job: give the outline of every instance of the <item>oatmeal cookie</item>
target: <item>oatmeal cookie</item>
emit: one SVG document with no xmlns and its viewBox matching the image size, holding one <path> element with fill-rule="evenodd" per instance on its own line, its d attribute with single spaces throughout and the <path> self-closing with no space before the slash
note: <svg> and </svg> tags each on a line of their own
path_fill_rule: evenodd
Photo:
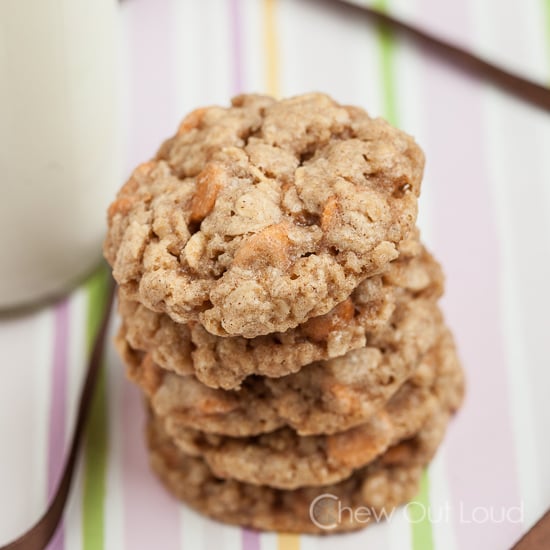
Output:
<svg viewBox="0 0 550 550">
<path fill-rule="evenodd" d="M 414 374 L 392 398 L 383 409 L 379 410 L 368 422 L 346 431 L 329 435 L 299 436 L 289 427 L 255 437 L 241 438 L 215 435 L 166 423 L 166 431 L 185 454 L 202 457 L 217 478 L 231 478 L 248 483 L 286 489 L 335 483 L 347 478 L 357 469 L 371 462 L 390 447 L 402 440 L 412 437 L 436 410 L 454 410 L 459 404 L 462 394 L 462 373 L 450 333 L 446 330 L 441 340 L 425 358 Z"/>
<path fill-rule="evenodd" d="M 261 530 L 288 532 L 322 534 L 350 531 L 366 527 L 378 517 L 380 521 L 389 516 L 396 507 L 412 499 L 417 493 L 423 469 L 435 453 L 444 435 L 449 415 L 445 409 L 435 413 L 415 436 L 392 447 L 370 464 L 356 471 L 347 479 L 336 484 L 290 490 L 283 490 L 240 482 L 233 479 L 222 479 L 215 476 L 205 460 L 184 454 L 164 431 L 164 424 L 157 418 L 151 417 L 147 430 L 151 466 L 168 490 L 201 513 L 223 522 Z M 368 509 L 372 514 L 344 514 L 335 517 L 334 503 L 339 502 L 342 508 L 347 507 L 357 511 Z M 327 500 L 318 497 L 329 494 L 336 498 Z"/>
<path fill-rule="evenodd" d="M 350 297 L 323 316 L 310 319 L 305 323 L 283 333 L 275 333 L 250 339 L 239 337 L 221 337 L 210 334 L 198 323 L 180 324 L 173 321 L 168 315 L 154 312 L 139 303 L 120 298 L 119 311 L 125 323 L 125 335 L 132 348 L 150 353 L 155 364 L 182 375 L 193 374 L 203 383 L 212 388 L 237 389 L 246 377 L 254 374 L 271 377 L 285 376 L 312 362 L 340 356 L 351 350 L 366 346 L 366 334 L 384 326 L 395 309 L 396 297 L 407 299 L 423 297 L 436 299 L 442 294 L 443 277 L 439 264 L 415 239 L 400 249 L 400 258 L 391 263 L 385 273 L 364 280 Z"/>
<path fill-rule="evenodd" d="M 430 299 L 419 298 L 399 301 L 389 323 L 377 331 L 367 334 L 368 346 L 352 351 L 341 357 L 306 365 L 297 373 L 274 379 L 256 376 L 248 377 L 238 391 L 217 390 L 205 386 L 192 375 L 180 376 L 158 367 L 152 359 L 152 355 L 133 350 L 126 341 L 123 325 L 117 343 L 121 354 L 128 368 L 128 374 L 149 396 L 153 410 L 176 426 L 189 427 L 208 432 L 234 436 L 249 436 L 271 431 L 286 424 L 302 435 L 342 431 L 368 420 L 399 388 L 414 371 L 423 355 L 435 344 L 441 333 L 443 320 L 436 303 Z"/>
<path fill-rule="evenodd" d="M 213 335 L 251 338 L 296 327 L 311 318 L 324 315 L 346 299 L 362 280 L 383 270 L 397 255 L 397 247 L 414 227 L 424 161 L 423 154 L 412 138 L 360 109 L 340 105 L 326 95 L 314 93 L 279 101 L 263 96 L 245 95 L 234 98 L 229 108 L 213 107 L 198 109 L 185 118 L 175 136 L 164 143 L 154 159 L 137 167 L 108 210 L 109 229 L 103 250 L 124 297 L 139 302 L 154 311 L 168 314 L 176 323 L 199 322 Z"/>
</svg>

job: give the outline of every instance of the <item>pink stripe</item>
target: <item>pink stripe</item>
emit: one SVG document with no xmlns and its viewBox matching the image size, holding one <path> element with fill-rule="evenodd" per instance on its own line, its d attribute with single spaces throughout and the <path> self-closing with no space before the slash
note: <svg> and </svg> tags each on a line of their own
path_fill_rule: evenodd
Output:
<svg viewBox="0 0 550 550">
<path fill-rule="evenodd" d="M 128 34 L 130 57 L 129 61 L 130 73 L 130 93 L 127 99 L 130 103 L 128 147 L 126 154 L 129 169 L 133 169 L 139 163 L 152 157 L 162 142 L 175 132 L 177 123 L 175 73 L 176 69 L 174 36 L 176 32 L 174 20 L 174 7 L 173 0 L 164 0 L 160 2 L 154 2 L 150 0 L 133 0 L 122 5 L 128 12 Z M 186 32 L 184 28 L 177 32 Z"/>
<path fill-rule="evenodd" d="M 427 57 L 422 63 L 419 80 L 424 87 L 424 108 L 428 139 L 424 144 L 427 154 L 427 175 L 434 192 L 435 251 L 447 273 L 447 292 L 443 303 L 449 322 L 454 329 L 467 373 L 468 391 L 463 410 L 453 424 L 446 445 L 455 524 L 459 548 L 507 548 L 522 532 L 521 524 L 485 522 L 474 523 L 470 521 L 476 507 L 492 508 L 496 511 L 519 504 L 518 476 L 509 406 L 507 374 L 503 352 L 498 291 L 500 266 L 499 247 L 489 189 L 481 96 L 482 86 Z M 435 0 L 418 0 L 418 10 L 441 29 L 446 24 L 460 30 L 467 38 L 471 33 L 466 4 L 462 2 L 442 3 Z"/>
<path fill-rule="evenodd" d="M 54 311 L 55 327 L 53 351 L 52 382 L 48 450 L 48 484 L 47 488 L 48 500 L 51 499 L 58 483 L 64 460 L 67 393 L 69 320 L 69 302 L 64 300 L 56 306 Z M 62 522 L 48 546 L 48 550 L 61 550 L 64 546 L 64 528 Z"/>
<path fill-rule="evenodd" d="M 242 539 L 242 546 L 243 550 L 260 550 L 260 536 L 258 532 L 245 529 L 241 529 Z"/>
<path fill-rule="evenodd" d="M 241 8 L 241 0 L 230 0 L 231 37 L 231 41 L 233 65 L 233 86 L 232 94 L 238 94 L 243 92 L 244 71 L 243 66 L 242 41 Z"/>
<path fill-rule="evenodd" d="M 152 156 L 161 142 L 175 131 L 177 121 L 174 72 L 175 68 L 173 38 L 175 34 L 172 0 L 157 2 L 149 0 L 134 0 L 123 5 L 127 12 L 130 58 L 130 132 L 127 159 L 130 168 Z M 122 424 L 122 442 L 121 449 L 124 547 L 133 550 L 160 548 L 164 550 L 180 549 L 181 530 L 180 505 L 164 489 L 150 470 L 144 438 L 144 414 L 142 398 L 137 389 L 129 383 L 123 383 L 119 414 Z"/>
<path fill-rule="evenodd" d="M 149 468 L 148 455 L 144 441 L 144 432 L 145 420 L 143 400 L 139 390 L 125 381 L 122 392 L 122 441 L 123 509 L 124 517 L 123 521 L 125 548 L 135 550 L 148 550 L 159 547 L 163 550 L 180 550 L 180 505 L 164 488 Z"/>
</svg>

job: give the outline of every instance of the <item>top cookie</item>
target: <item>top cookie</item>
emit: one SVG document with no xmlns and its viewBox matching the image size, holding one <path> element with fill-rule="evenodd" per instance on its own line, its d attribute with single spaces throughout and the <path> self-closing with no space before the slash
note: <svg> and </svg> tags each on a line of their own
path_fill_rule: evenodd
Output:
<svg viewBox="0 0 550 550">
<path fill-rule="evenodd" d="M 380 271 L 397 256 L 396 246 L 414 227 L 424 156 L 412 138 L 380 119 L 372 119 L 360 108 L 341 106 L 324 94 L 310 94 L 279 101 L 264 96 L 246 95 L 234 98 L 230 108 L 213 107 L 196 110 L 185 118 L 176 135 L 163 144 L 154 160 L 138 166 L 109 209 L 109 228 L 104 250 L 123 295 L 159 312 L 165 312 L 177 322 L 199 321 L 209 332 L 220 336 L 239 335 L 249 338 L 295 327 L 313 317 L 323 315 L 346 298 L 363 279 Z"/>
</svg>

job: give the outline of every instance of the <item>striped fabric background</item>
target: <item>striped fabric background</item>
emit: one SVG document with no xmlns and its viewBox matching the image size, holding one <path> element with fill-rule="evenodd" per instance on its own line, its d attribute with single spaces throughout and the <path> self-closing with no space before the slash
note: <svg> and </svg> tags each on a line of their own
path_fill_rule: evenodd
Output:
<svg viewBox="0 0 550 550">
<path fill-rule="evenodd" d="M 448 279 L 443 308 L 457 338 L 468 379 L 468 396 L 438 455 L 424 476 L 416 504 L 385 523 L 351 535 L 325 538 L 255 533 L 211 522 L 169 498 L 149 471 L 142 437 L 143 413 L 139 394 L 127 381 L 111 345 L 106 355 L 89 430 L 67 512 L 50 550 L 212 550 L 306 550 L 374 548 L 378 550 L 506 549 L 550 506 L 550 291 L 550 117 L 448 67 L 430 55 L 368 23 L 358 12 L 334 0 L 134 0 L 121 3 L 121 70 L 128 120 L 127 170 L 152 154 L 161 140 L 173 132 L 184 113 L 201 104 L 226 103 L 230 95 L 245 91 L 260 91 L 284 96 L 311 90 L 327 91 L 343 102 L 360 104 L 413 134 L 427 153 L 427 166 L 419 221 L 425 241 L 443 263 Z M 55 487 L 72 427 L 82 370 L 101 310 L 106 280 L 104 269 L 59 304 L 31 315 L 0 319 L 0 351 L 3 359 L 0 400 L 0 542 L 8 542 L 38 517 Z M 550 82 L 550 0 L 379 0 L 376 4 L 543 82 Z"/>
</svg>

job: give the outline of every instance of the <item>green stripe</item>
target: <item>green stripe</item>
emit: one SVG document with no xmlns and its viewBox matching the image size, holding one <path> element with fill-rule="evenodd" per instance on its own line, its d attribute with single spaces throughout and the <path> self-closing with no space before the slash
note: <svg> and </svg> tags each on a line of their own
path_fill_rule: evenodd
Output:
<svg viewBox="0 0 550 550">
<path fill-rule="evenodd" d="M 105 515 L 104 510 L 106 486 L 107 448 L 108 435 L 107 426 L 107 408 L 106 377 L 104 363 L 100 369 L 87 427 L 84 448 L 84 477 L 82 511 L 83 515 L 83 550 L 100 550 L 104 548 Z M 88 303 L 87 325 L 86 330 L 87 349 L 89 354 L 106 304 L 108 277 L 108 271 L 103 267 L 86 284 Z"/>
<path fill-rule="evenodd" d="M 384 95 L 384 115 L 394 126 L 399 124 L 398 110 L 396 92 L 394 56 L 395 52 L 395 43 L 391 32 L 387 27 L 381 26 L 378 29 L 378 39 L 380 51 L 381 76 Z M 432 527 L 428 512 L 429 508 L 429 480 L 427 470 L 422 475 L 419 493 L 414 501 L 421 505 L 408 507 L 411 520 L 411 540 L 413 550 L 433 550 L 434 546 Z M 387 0 L 377 0 L 375 7 L 383 12 L 387 9 Z"/>
<path fill-rule="evenodd" d="M 377 31 L 378 39 L 380 50 L 380 59 L 382 83 L 384 93 L 383 97 L 384 105 L 384 115 L 387 120 L 394 125 L 397 125 L 398 116 L 397 113 L 397 102 L 395 92 L 397 88 L 395 84 L 393 58 L 395 46 L 392 32 L 385 25 L 379 25 Z M 377 0 L 375 7 L 381 11 L 386 11 L 386 0 Z"/>
<path fill-rule="evenodd" d="M 432 527 L 429 515 L 430 504 L 429 503 L 429 480 L 427 470 L 422 475 L 419 492 L 414 500 L 415 504 L 408 507 L 408 512 L 411 522 L 412 548 L 415 550 L 430 550 L 434 548 Z"/>
</svg>

